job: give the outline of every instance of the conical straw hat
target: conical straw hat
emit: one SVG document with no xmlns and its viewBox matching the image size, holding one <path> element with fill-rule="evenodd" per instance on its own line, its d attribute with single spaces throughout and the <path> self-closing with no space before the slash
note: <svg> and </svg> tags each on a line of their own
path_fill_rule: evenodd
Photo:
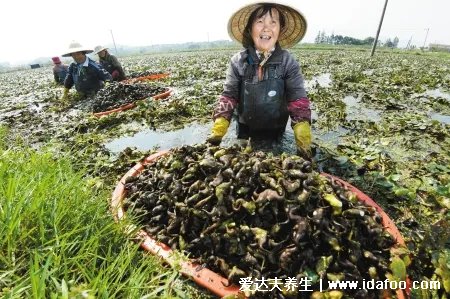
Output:
<svg viewBox="0 0 450 299">
<path fill-rule="evenodd" d="M 278 40 L 279 43 L 282 48 L 290 48 L 299 42 L 305 35 L 307 27 L 307 23 L 305 18 L 299 10 L 285 4 L 276 1 L 274 2 L 258 2 L 246 5 L 235 12 L 228 21 L 228 32 L 230 37 L 234 40 L 242 44 L 243 40 L 243 34 L 246 26 L 252 13 L 263 5 L 266 4 L 271 4 L 276 5 L 278 9 L 285 17 L 286 22 L 285 29 L 280 34 Z"/>
<path fill-rule="evenodd" d="M 104 47 L 100 45 L 99 45 L 95 47 L 94 50 L 94 54 L 97 54 L 103 50 L 109 49 L 106 47 Z"/>
<path fill-rule="evenodd" d="M 91 53 L 94 51 L 92 50 L 82 46 L 79 42 L 73 41 L 69 44 L 69 46 L 67 50 L 66 50 L 65 54 L 62 55 L 62 57 L 70 57 L 72 53 L 81 52 Z"/>
</svg>

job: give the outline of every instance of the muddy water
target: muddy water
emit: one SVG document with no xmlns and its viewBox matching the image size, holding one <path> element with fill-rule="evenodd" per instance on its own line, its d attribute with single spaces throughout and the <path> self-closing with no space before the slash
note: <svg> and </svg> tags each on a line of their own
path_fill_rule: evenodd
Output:
<svg viewBox="0 0 450 299">
<path fill-rule="evenodd" d="M 211 128 L 211 125 L 206 125 L 194 124 L 179 130 L 165 132 L 161 130 L 146 130 L 139 132 L 132 136 L 116 138 L 105 145 L 107 149 L 113 152 L 119 152 L 128 147 L 135 147 L 139 150 L 143 150 L 144 151 L 154 149 L 159 149 L 163 150 L 168 149 L 186 144 L 194 144 L 204 142 Z"/>
<path fill-rule="evenodd" d="M 212 126 L 212 122 L 207 124 L 193 123 L 181 129 L 172 131 L 154 130 L 144 130 L 133 135 L 117 138 L 105 144 L 105 147 L 113 153 L 119 153 L 128 147 L 143 151 L 152 150 L 152 149 L 165 150 L 185 145 L 191 145 L 199 143 L 204 143 L 211 131 Z M 280 140 L 252 140 L 251 145 L 254 150 L 259 150 L 267 152 L 271 152 L 277 155 L 284 152 L 292 154 L 297 154 L 293 131 L 289 121 L 285 132 Z M 337 130 L 318 135 L 313 128 L 313 137 L 316 141 L 320 140 L 335 145 L 339 144 L 341 138 L 349 131 L 339 126 Z M 221 146 L 227 147 L 236 144 L 245 146 L 248 140 L 237 139 L 236 130 L 236 122 L 232 121 L 227 133 L 222 140 Z"/>
<path fill-rule="evenodd" d="M 318 135 L 317 138 L 330 144 L 335 146 L 339 144 L 342 136 L 344 136 L 350 131 L 340 126 L 338 126 L 335 130 L 331 131 L 329 131 L 321 135 Z"/>
<path fill-rule="evenodd" d="M 305 80 L 305 88 L 308 92 L 309 91 L 319 86 L 320 87 L 326 88 L 331 87 L 332 82 L 331 75 L 330 73 L 326 73 L 315 76 L 313 76 L 311 80 Z"/>
<path fill-rule="evenodd" d="M 181 129 L 167 132 L 160 130 L 144 130 L 132 136 L 117 138 L 105 144 L 105 147 L 112 152 L 116 153 L 121 151 L 128 147 L 136 147 L 136 149 L 144 151 L 154 149 L 158 149 L 163 150 L 184 145 L 190 145 L 200 143 L 204 143 L 211 131 L 212 126 L 212 122 L 205 124 L 194 123 Z M 294 138 L 292 129 L 289 122 L 282 137 L 279 141 L 252 140 L 251 146 L 256 150 L 269 151 L 275 154 L 279 154 L 283 152 L 293 153 L 297 152 L 294 143 Z M 234 144 L 246 145 L 247 140 L 240 140 L 236 138 L 236 124 L 233 120 L 230 127 L 221 144 L 223 146 L 230 146 Z"/>
<path fill-rule="evenodd" d="M 377 110 L 364 107 L 360 103 L 360 99 L 356 98 L 352 96 L 347 96 L 342 100 L 346 105 L 346 113 L 347 115 L 346 120 L 370 120 L 376 122 L 382 120 L 380 115 L 382 111 Z"/>
<path fill-rule="evenodd" d="M 450 117 L 449 115 L 445 115 L 440 113 L 433 113 L 429 115 L 432 120 L 436 120 L 444 124 L 450 124 Z"/>
<path fill-rule="evenodd" d="M 428 96 L 434 98 L 443 98 L 449 101 L 450 101 L 450 93 L 442 91 L 441 89 L 436 89 L 432 90 L 428 90 L 421 95 Z"/>
</svg>

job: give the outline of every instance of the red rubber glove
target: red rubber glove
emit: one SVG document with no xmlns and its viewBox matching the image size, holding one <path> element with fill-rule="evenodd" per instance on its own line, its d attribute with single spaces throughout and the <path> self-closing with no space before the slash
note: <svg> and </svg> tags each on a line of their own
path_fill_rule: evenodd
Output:
<svg viewBox="0 0 450 299">
<path fill-rule="evenodd" d="M 113 74 L 111 74 L 113 79 L 115 79 L 119 77 L 119 72 L 116 70 L 111 73 Z"/>
</svg>

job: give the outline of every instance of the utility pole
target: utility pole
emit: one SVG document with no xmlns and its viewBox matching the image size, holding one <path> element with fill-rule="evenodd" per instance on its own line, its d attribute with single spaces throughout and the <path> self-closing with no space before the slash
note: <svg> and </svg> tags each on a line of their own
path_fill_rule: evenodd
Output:
<svg viewBox="0 0 450 299">
<path fill-rule="evenodd" d="M 112 38 L 115 49 L 115 50 L 117 56 L 118 51 L 117 53 L 117 49 L 113 34 L 112 29 L 110 29 L 110 31 Z"/>
<path fill-rule="evenodd" d="M 406 48 L 408 51 L 411 45 L 411 43 L 413 36 L 410 37 L 412 38 L 410 38 L 406 47 Z"/>
<path fill-rule="evenodd" d="M 429 31 L 430 28 L 425 28 L 426 31 L 427 29 L 427 31 L 424 42 L 422 49 L 424 50 L 425 48 L 427 38 Z"/>
<path fill-rule="evenodd" d="M 382 24 L 388 1 L 389 0 L 385 0 L 385 2 L 383 10 L 380 21 L 376 35 L 375 39 L 374 40 L 372 49 L 371 54 L 371 58 L 374 54 L 375 50 L 378 40 L 378 39 Z"/>
</svg>

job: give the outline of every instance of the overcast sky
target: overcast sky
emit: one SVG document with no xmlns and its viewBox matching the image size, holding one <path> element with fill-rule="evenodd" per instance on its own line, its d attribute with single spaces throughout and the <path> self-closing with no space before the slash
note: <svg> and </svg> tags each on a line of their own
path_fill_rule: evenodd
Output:
<svg viewBox="0 0 450 299">
<path fill-rule="evenodd" d="M 16 63 L 42 57 L 61 55 L 72 40 L 76 40 L 85 46 L 93 48 L 98 44 L 112 44 L 111 31 L 117 45 L 141 46 L 168 43 L 178 43 L 228 39 L 227 28 L 228 17 L 238 8 L 253 1 L 237 0 L 145 0 L 108 1 L 100 0 L 55 1 L 49 0 L 32 1 L 18 0 L 2 0 L 0 4 L 0 62 Z M 375 36 L 385 0 L 284 0 L 283 3 L 294 4 L 306 17 L 308 24 L 307 33 L 302 42 L 313 42 L 319 31 L 361 38 Z M 450 44 L 450 0 L 389 0 L 380 35 L 381 40 L 397 36 L 400 40 L 399 46 L 405 46 L 410 39 L 415 46 L 422 47 L 424 42 Z"/>
</svg>

